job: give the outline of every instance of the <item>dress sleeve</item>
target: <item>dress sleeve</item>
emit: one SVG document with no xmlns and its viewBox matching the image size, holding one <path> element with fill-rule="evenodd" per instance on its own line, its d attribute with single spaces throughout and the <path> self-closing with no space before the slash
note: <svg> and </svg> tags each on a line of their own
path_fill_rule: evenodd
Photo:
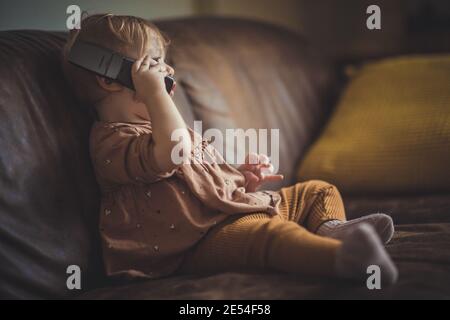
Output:
<svg viewBox="0 0 450 320">
<path fill-rule="evenodd" d="M 96 174 L 98 179 L 107 184 L 117 185 L 135 183 L 153 183 L 172 176 L 176 170 L 169 172 L 162 172 L 157 166 L 153 152 L 153 143 L 151 133 L 139 135 L 130 128 L 124 129 L 104 129 L 97 133 L 91 134 L 91 156 Z"/>
</svg>

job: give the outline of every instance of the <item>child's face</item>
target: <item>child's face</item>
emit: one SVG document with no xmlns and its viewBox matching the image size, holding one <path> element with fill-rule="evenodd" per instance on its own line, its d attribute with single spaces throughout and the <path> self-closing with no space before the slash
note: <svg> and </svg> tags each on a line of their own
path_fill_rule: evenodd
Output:
<svg viewBox="0 0 450 320">
<path fill-rule="evenodd" d="M 114 103 L 118 103 L 118 108 L 123 108 L 125 109 L 120 111 L 124 112 L 132 118 L 133 118 L 145 121 L 149 121 L 150 117 L 147 108 L 147 106 L 136 98 L 135 92 L 124 87 L 114 96 Z M 167 74 L 174 74 L 174 69 L 165 63 L 165 51 L 156 40 L 149 44 L 143 54 L 136 48 L 136 49 L 131 48 L 126 50 L 123 54 L 130 58 L 137 60 L 143 55 L 149 55 L 153 59 L 160 63 L 162 67 L 167 69 Z M 111 107 L 111 112 L 114 112 Z"/>
</svg>

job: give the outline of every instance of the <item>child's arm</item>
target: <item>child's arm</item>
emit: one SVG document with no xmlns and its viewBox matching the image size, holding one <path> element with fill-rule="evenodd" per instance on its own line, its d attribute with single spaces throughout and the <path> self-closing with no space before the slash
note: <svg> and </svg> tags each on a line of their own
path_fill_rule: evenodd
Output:
<svg viewBox="0 0 450 320">
<path fill-rule="evenodd" d="M 153 153 L 153 137 L 149 134 L 137 135 L 135 130 L 131 127 L 123 126 L 118 127 L 107 125 L 104 127 L 99 127 L 91 132 L 90 150 L 92 159 L 95 169 L 97 178 L 100 184 L 111 186 L 132 184 L 149 183 L 153 183 L 172 176 L 174 170 L 163 171 L 157 166 L 155 157 Z"/>
<path fill-rule="evenodd" d="M 172 149 L 177 145 L 183 144 L 183 150 L 190 150 L 190 136 L 185 123 L 177 108 L 165 88 L 164 77 L 169 73 L 173 73 L 173 69 L 165 65 L 164 62 L 157 62 L 147 55 L 134 63 L 132 75 L 136 91 L 137 99 L 146 104 L 152 123 L 152 149 L 156 165 L 161 172 L 168 172 L 178 167 L 174 163 L 171 158 Z M 178 129 L 186 129 L 181 142 L 177 141 L 171 141 L 171 134 Z"/>
</svg>

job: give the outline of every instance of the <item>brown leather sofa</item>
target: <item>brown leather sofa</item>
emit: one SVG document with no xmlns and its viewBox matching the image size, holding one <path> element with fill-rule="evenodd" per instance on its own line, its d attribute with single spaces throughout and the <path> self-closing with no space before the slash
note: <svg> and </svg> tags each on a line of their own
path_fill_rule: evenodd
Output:
<svg viewBox="0 0 450 320">
<path fill-rule="evenodd" d="M 369 291 L 363 286 L 330 280 L 270 273 L 260 274 L 229 273 L 201 276 L 176 276 L 147 282 L 117 283 L 104 278 L 97 229 L 99 193 L 90 163 L 87 144 L 91 118 L 85 108 L 77 103 L 63 78 L 60 65 L 60 50 L 66 34 L 37 31 L 5 31 L 0 33 L 0 298 L 65 298 L 216 299 L 381 298 L 450 298 L 450 195 L 425 195 L 386 197 L 344 195 L 349 215 L 354 218 L 360 214 L 381 210 L 391 213 L 398 224 L 396 237 L 388 249 L 400 268 L 400 280 L 396 286 L 378 291 Z M 331 114 L 335 99 L 346 83 L 337 67 L 322 59 L 302 37 L 277 27 L 242 20 L 198 18 L 157 23 L 172 40 L 169 59 L 177 71 L 178 87 L 175 99 L 188 124 L 195 119 L 203 120 L 204 128 L 279 128 L 281 135 L 281 170 L 287 178 L 284 184 L 294 183 L 296 166 Z M 66 268 L 74 263 L 82 269 L 82 291 L 69 291 L 66 286 Z"/>
</svg>

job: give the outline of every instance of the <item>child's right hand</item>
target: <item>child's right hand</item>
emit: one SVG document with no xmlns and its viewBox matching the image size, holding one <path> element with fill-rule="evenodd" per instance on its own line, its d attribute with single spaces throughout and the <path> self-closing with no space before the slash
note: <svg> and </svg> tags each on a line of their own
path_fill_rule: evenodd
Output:
<svg viewBox="0 0 450 320">
<path fill-rule="evenodd" d="M 158 172 L 167 173 L 171 172 L 180 166 L 185 161 L 176 162 L 172 160 L 172 152 L 176 146 L 184 150 L 191 150 L 191 138 L 185 123 L 174 102 L 166 89 L 164 78 L 168 75 L 173 75 L 174 70 L 164 62 L 163 58 L 156 61 L 149 56 L 140 59 L 134 63 L 132 71 L 132 76 L 135 88 L 135 98 L 139 101 L 145 104 L 152 126 L 151 143 L 146 145 L 147 151 L 150 150 L 155 161 L 155 166 Z M 179 140 L 172 140 L 171 137 L 176 130 L 180 130 L 182 134 Z M 186 151 L 183 155 L 186 157 L 189 155 Z M 147 153 L 144 157 L 148 157 Z"/>
<path fill-rule="evenodd" d="M 135 88 L 137 100 L 144 102 L 151 102 L 156 97 L 168 94 L 166 90 L 164 78 L 168 75 L 173 75 L 173 69 L 162 61 L 159 62 L 152 59 L 148 54 L 134 63 L 132 70 L 132 77 Z"/>
<path fill-rule="evenodd" d="M 269 182 L 280 181 L 284 179 L 284 176 L 282 175 L 273 174 L 273 166 L 270 162 L 270 160 L 266 154 L 260 154 L 252 153 L 246 156 L 245 164 L 241 165 L 238 169 L 244 175 L 245 179 L 245 187 L 247 192 L 255 192 L 263 183 Z"/>
</svg>

